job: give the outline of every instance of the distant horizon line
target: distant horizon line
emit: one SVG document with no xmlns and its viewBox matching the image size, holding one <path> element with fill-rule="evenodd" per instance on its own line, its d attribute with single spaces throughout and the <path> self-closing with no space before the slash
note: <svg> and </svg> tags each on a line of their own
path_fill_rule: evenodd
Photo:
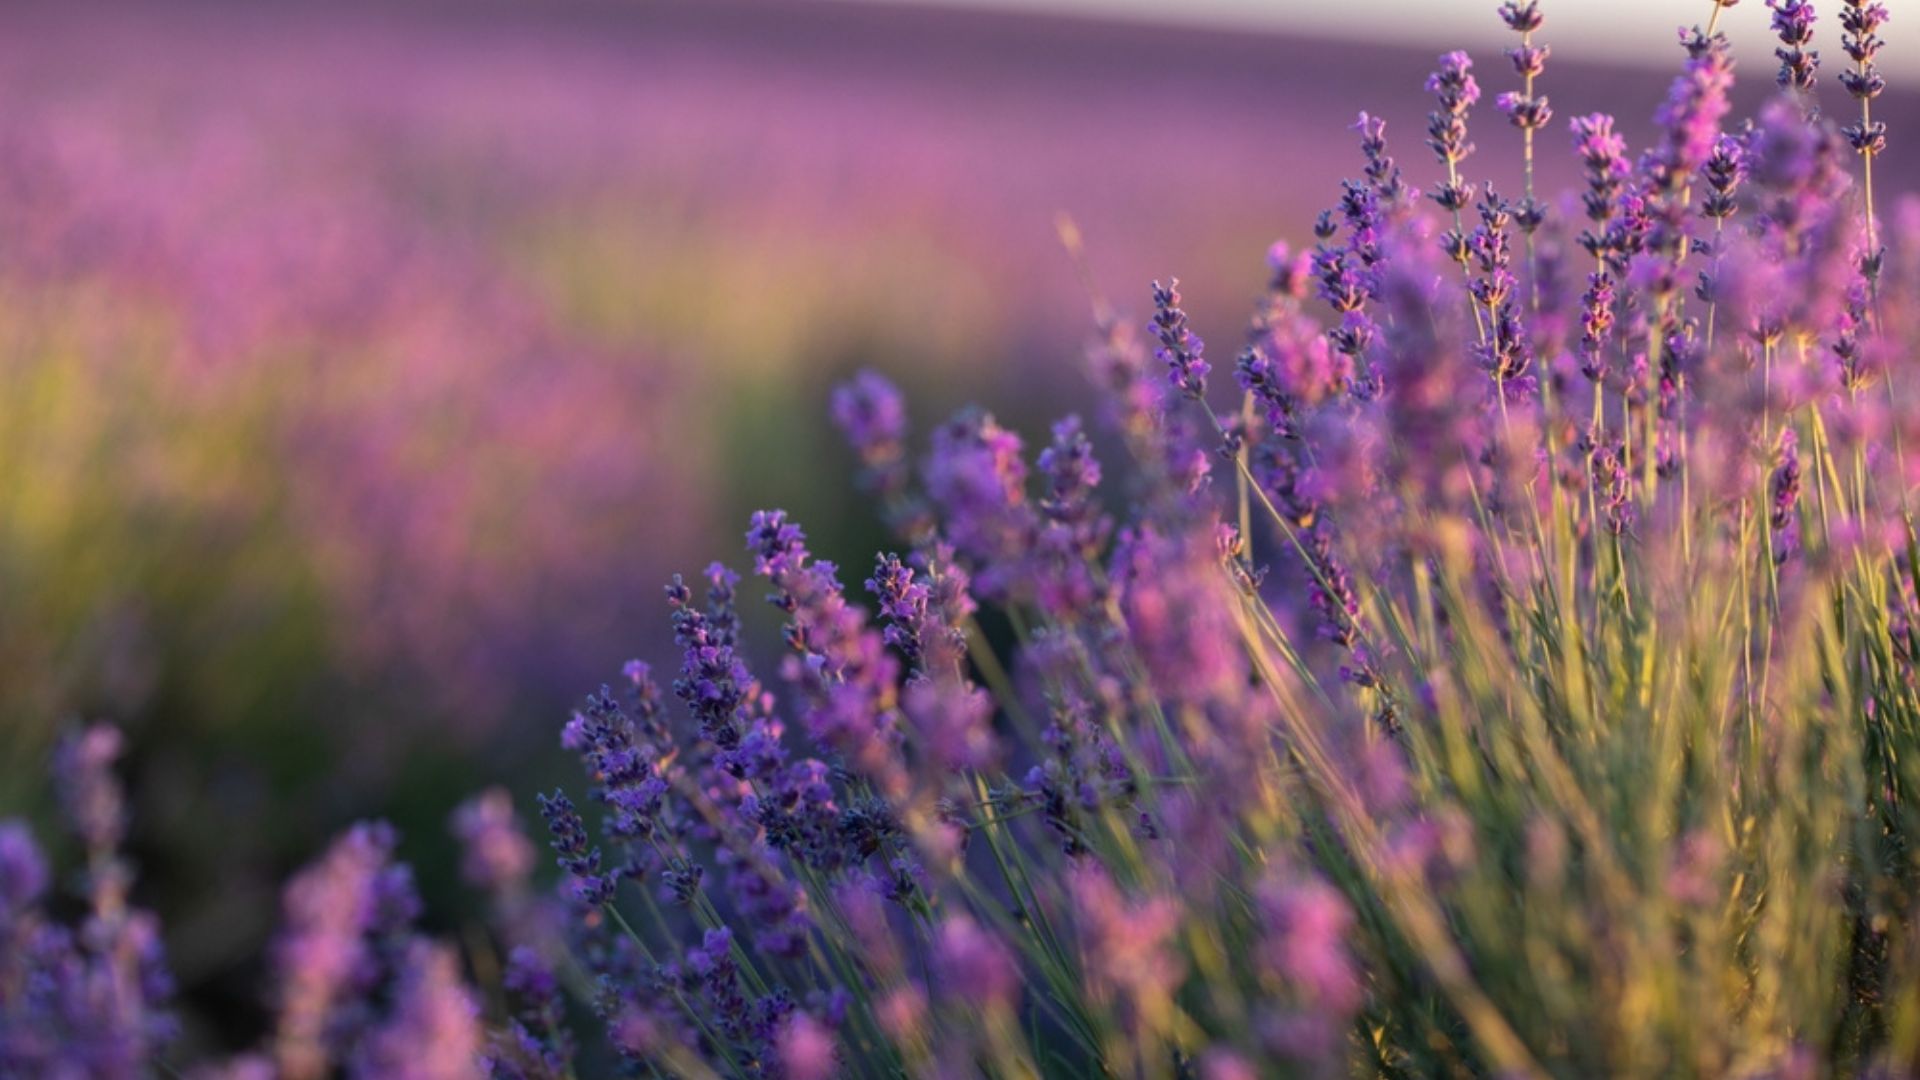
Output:
<svg viewBox="0 0 1920 1080">
<path fill-rule="evenodd" d="M 873 7 L 903 6 L 1021 13 L 1143 25 L 1257 32 L 1406 46 L 1477 48 L 1502 47 L 1514 38 L 1499 22 L 1492 0 L 1369 0 L 1377 8 L 1360 28 L 1327 5 L 1288 0 L 1181 0 L 1177 5 L 1155 0 L 824 0 L 831 3 Z M 1679 20 L 1670 0 L 1563 0 L 1542 4 L 1550 19 L 1539 37 L 1568 58 L 1658 68 L 1678 65 L 1678 29 L 1702 22 Z M 1736 60 L 1751 71 L 1759 57 L 1771 69 L 1775 43 L 1764 19 L 1765 7 L 1757 2 L 1723 11 L 1719 30 L 1728 34 Z M 1920 47 L 1903 49 L 1897 36 L 1881 56 L 1880 68 L 1889 82 L 1920 86 Z M 1837 20 L 1821 19 L 1815 43 L 1828 74 L 1836 73 L 1835 61 L 1843 62 Z M 1619 28 L 1643 22 L 1647 30 L 1623 36 Z M 1697 0 L 1702 15 L 1712 7 L 1712 0 Z M 1557 10 L 1565 37 L 1555 34 Z"/>
</svg>

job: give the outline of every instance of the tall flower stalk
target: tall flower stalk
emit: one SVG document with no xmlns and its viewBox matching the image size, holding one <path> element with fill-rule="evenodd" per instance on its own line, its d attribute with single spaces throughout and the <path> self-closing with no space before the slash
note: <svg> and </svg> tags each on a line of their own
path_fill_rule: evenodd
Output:
<svg viewBox="0 0 1920 1080">
<path fill-rule="evenodd" d="M 1498 100 L 1499 107 L 1522 134 L 1523 144 L 1524 197 L 1515 212 L 1515 219 L 1525 238 L 1529 283 L 1529 309 L 1537 311 L 1539 307 L 1539 276 L 1536 264 L 1535 235 L 1544 218 L 1544 207 L 1536 200 L 1534 180 L 1535 163 L 1534 134 L 1551 120 L 1552 112 L 1548 99 L 1535 93 L 1535 82 L 1542 73 L 1551 50 L 1547 46 L 1534 44 L 1534 35 L 1545 22 L 1538 0 L 1509 0 L 1498 9 L 1503 22 L 1522 38 L 1520 45 L 1507 51 L 1507 56 L 1522 81 L 1522 91 L 1502 93 Z"/>
</svg>

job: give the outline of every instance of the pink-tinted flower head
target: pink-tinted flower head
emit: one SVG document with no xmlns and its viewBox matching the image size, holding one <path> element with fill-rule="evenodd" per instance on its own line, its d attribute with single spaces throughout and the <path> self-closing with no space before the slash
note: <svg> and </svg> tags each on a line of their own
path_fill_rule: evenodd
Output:
<svg viewBox="0 0 1920 1080">
<path fill-rule="evenodd" d="M 408 945 L 397 982 L 391 1014 L 383 1024 L 367 1036 L 350 1069 L 354 1075 L 395 1080 L 481 1080 L 482 1032 L 477 1003 L 461 978 L 457 957 L 450 949 L 416 940 Z"/>
<path fill-rule="evenodd" d="M 941 993 L 972 1008 L 989 1009 L 1008 1009 L 1016 1002 L 1021 983 L 1020 971 L 1013 955 L 1002 942 L 965 915 L 953 915 L 940 925 L 934 947 L 934 961 L 938 977 L 936 984 Z"/>
<path fill-rule="evenodd" d="M 1276 877 L 1263 884 L 1259 897 L 1268 935 L 1261 955 L 1267 974 L 1294 988 L 1306 1001 L 1339 1021 L 1359 1006 L 1362 994 L 1358 967 L 1348 951 L 1346 936 L 1354 921 L 1351 907 L 1336 889 L 1316 877 Z"/>
<path fill-rule="evenodd" d="M 840 1074 L 841 1065 L 837 1058 L 835 1039 L 831 1030 L 807 1013 L 802 1011 L 794 1013 L 780 1032 L 778 1040 L 778 1057 L 785 1076 L 790 1080 L 828 1080 Z"/>
<path fill-rule="evenodd" d="M 0 821 L 0 938 L 4 937 L 6 925 L 37 902 L 49 884 L 48 868 L 29 828 L 20 820 Z"/>
<path fill-rule="evenodd" d="M 1074 904 L 1074 918 L 1083 935 L 1083 951 L 1089 980 L 1096 991 L 1138 1003 L 1151 1003 L 1172 995 L 1184 975 L 1184 965 L 1171 946 L 1182 917 L 1179 905 L 1167 897 L 1128 898 L 1105 872 L 1090 865 L 1071 870 L 1068 883 Z"/>
<path fill-rule="evenodd" d="M 280 987 L 275 1059 L 284 1076 L 297 1080 L 322 1076 L 340 1052 L 335 1015 L 372 989 L 381 975 L 372 938 L 404 928 L 418 907 L 405 869 L 390 862 L 397 835 L 382 822 L 354 825 L 319 861 L 296 876 L 284 891 L 285 927 L 277 952 Z"/>
<path fill-rule="evenodd" d="M 903 455 L 907 420 L 905 402 L 897 387 L 873 370 L 862 370 L 853 379 L 834 390 L 831 400 L 831 417 L 868 468 L 885 467 L 898 462 Z"/>
<path fill-rule="evenodd" d="M 469 884 L 489 892 L 509 891 L 524 887 L 536 860 L 534 848 L 526 837 L 514 812 L 510 794 L 504 788 L 494 788 L 472 798 L 457 808 L 452 818 L 452 830 L 463 846 L 462 873 Z"/>
<path fill-rule="evenodd" d="M 977 769 L 990 766 L 1000 758 L 1000 750 L 991 725 L 995 709 L 993 699 L 982 690 L 951 679 L 920 679 L 909 684 L 903 694 L 903 710 L 921 748 L 942 768 L 954 770 Z"/>
<path fill-rule="evenodd" d="M 1730 108 L 1729 93 L 1733 83 L 1733 64 L 1724 36 L 1708 38 L 1697 35 L 1687 39 L 1689 57 L 1684 72 L 1673 81 L 1667 98 L 1655 116 L 1665 133 L 1665 142 L 1660 152 L 1661 184 L 1674 191 L 1684 187 L 1707 160 L 1720 136 L 1720 125 Z"/>
<path fill-rule="evenodd" d="M 118 729 L 102 723 L 69 734 L 56 750 L 53 770 L 67 820 L 91 853 L 104 854 L 117 850 L 127 825 L 123 794 L 112 769 L 124 745 Z"/>
<path fill-rule="evenodd" d="M 934 431 L 932 450 L 922 469 L 928 495 L 941 510 L 943 534 L 966 560 L 982 597 L 999 600 L 1024 583 L 1023 553 L 1029 550 L 1037 523 L 1025 491 L 1027 474 L 1020 438 L 982 410 L 965 410 Z"/>
</svg>

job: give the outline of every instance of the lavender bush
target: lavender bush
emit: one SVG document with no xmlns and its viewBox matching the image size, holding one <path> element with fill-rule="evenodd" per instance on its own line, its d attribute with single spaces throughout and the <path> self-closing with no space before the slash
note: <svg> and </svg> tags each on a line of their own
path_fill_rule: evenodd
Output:
<svg viewBox="0 0 1920 1080">
<path fill-rule="evenodd" d="M 1587 184 L 1556 201 L 1533 189 L 1533 159 L 1556 129 L 1539 3 L 1510 0 L 1498 13 L 1516 37 L 1497 110 L 1524 136 L 1523 189 L 1509 198 L 1474 176 L 1481 86 L 1468 56 L 1446 54 L 1431 79 L 1430 165 L 1393 157 L 1383 123 L 1360 115 L 1361 173 L 1316 224 L 1312 251 L 1275 247 L 1268 291 L 1229 370 L 1191 328 L 1176 282 L 1154 283 L 1145 333 L 1095 300 L 1101 420 L 1132 460 L 1110 480 L 1083 421 L 1063 419 L 1030 464 L 1020 437 L 977 409 L 941 424 L 916 469 L 901 396 L 871 372 L 838 390 L 831 409 L 898 544 L 863 571 L 868 607 L 783 511 L 754 514 L 745 541 L 754 587 L 722 563 L 667 588 L 678 668 L 633 663 L 570 717 L 561 739 L 584 763 L 590 797 L 539 800 L 561 875 L 548 893 L 509 799 L 486 793 L 454 815 L 467 876 L 494 916 L 461 963 L 415 928 L 420 906 L 385 826 L 359 825 L 287 888 L 270 1040 L 206 1076 L 879 1076 L 1920 1075 L 1920 956 L 1916 886 L 1920 544 L 1911 519 L 1911 403 L 1899 363 L 1919 339 L 1920 212 L 1876 213 L 1881 4 L 1841 4 L 1848 116 L 1821 115 L 1811 4 L 1771 0 L 1781 94 L 1746 123 L 1729 121 L 1725 1 L 1689 32 L 1654 144 L 1633 155 L 1606 114 L 1564 121 Z M 170 1061 L 167 991 L 152 921 L 129 908 L 110 728 L 73 736 L 56 759 L 68 818 L 88 856 L 77 926 L 50 915 L 48 868 L 21 825 L 0 826 L 0 1073 L 132 1076 Z M 741 589 L 765 592 L 785 625 L 778 657 L 754 656 L 742 626 Z"/>
</svg>

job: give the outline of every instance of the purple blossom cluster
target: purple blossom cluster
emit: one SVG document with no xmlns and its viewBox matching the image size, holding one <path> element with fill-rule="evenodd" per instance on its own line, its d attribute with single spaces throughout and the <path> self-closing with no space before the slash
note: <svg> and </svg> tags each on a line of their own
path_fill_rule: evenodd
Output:
<svg viewBox="0 0 1920 1080">
<path fill-rule="evenodd" d="M 173 990 L 156 918 L 128 903 L 133 873 L 118 851 L 126 828 L 122 791 L 112 771 L 123 745 L 117 729 L 96 725 L 70 733 L 57 747 L 52 773 L 66 821 L 87 860 L 79 880 L 81 912 L 75 925 L 66 925 L 49 915 L 55 878 L 24 822 L 0 821 L 0 1074 L 20 1075 L 136 1077 L 177 1031 L 168 1003 Z"/>
</svg>

